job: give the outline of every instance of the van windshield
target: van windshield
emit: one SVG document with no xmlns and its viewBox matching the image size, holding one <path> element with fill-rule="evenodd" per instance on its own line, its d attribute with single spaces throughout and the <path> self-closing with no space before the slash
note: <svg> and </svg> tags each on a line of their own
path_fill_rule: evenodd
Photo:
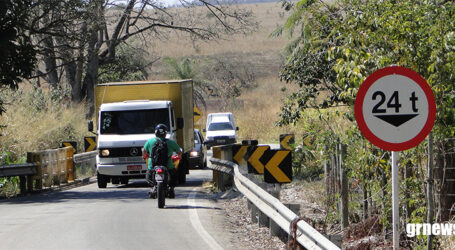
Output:
<svg viewBox="0 0 455 250">
<path fill-rule="evenodd" d="M 118 111 L 105 111 L 101 112 L 100 131 L 101 134 L 135 134 L 154 133 L 155 127 L 159 124 L 164 124 L 169 127 L 169 109 L 165 108 L 161 109 L 138 110 Z"/>
<path fill-rule="evenodd" d="M 231 124 L 226 122 L 224 123 L 211 123 L 208 128 L 208 131 L 225 130 L 233 130 L 233 128 Z"/>
</svg>

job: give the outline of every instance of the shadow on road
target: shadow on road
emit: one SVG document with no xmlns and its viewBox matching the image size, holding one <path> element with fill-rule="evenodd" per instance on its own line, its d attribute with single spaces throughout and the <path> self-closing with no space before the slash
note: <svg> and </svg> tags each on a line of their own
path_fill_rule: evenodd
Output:
<svg viewBox="0 0 455 250">
<path fill-rule="evenodd" d="M 221 208 L 215 207 L 199 206 L 184 205 L 176 206 L 167 206 L 166 204 L 165 208 L 168 209 L 209 209 L 218 210 L 222 210 Z"/>
<path fill-rule="evenodd" d="M 148 190 L 146 182 L 140 182 L 125 186 L 111 186 L 105 189 L 96 189 L 92 191 L 83 190 L 79 190 L 53 191 L 45 192 L 38 194 L 6 200 L 0 200 L 0 205 L 5 204 L 29 204 L 50 203 L 69 202 L 72 200 L 86 200 L 87 203 L 94 202 L 101 202 L 114 200 L 124 202 L 130 202 L 140 200 L 149 200 L 148 195 Z M 175 199 L 186 199 L 191 195 L 193 199 L 211 199 L 207 193 L 200 190 L 196 190 L 185 188 L 193 186 L 191 182 L 188 186 L 175 188 L 176 195 Z M 197 185 L 194 182 L 194 186 L 201 186 Z"/>
</svg>

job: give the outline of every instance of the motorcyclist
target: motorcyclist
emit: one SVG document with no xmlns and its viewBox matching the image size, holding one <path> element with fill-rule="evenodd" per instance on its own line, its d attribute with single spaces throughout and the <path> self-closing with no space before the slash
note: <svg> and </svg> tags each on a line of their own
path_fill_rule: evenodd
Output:
<svg viewBox="0 0 455 250">
<path fill-rule="evenodd" d="M 174 196 L 174 187 L 176 186 L 177 174 L 176 168 L 171 157 L 175 152 L 180 158 L 182 153 L 180 146 L 174 141 L 170 139 L 166 139 L 168 129 L 166 125 L 162 124 L 157 124 L 155 131 L 155 137 L 150 138 L 145 144 L 142 150 L 143 156 L 145 158 L 151 157 L 152 151 L 154 145 L 157 140 L 165 140 L 168 150 L 168 159 L 166 167 L 170 176 L 170 184 L 169 182 L 170 192 L 171 196 Z M 157 192 L 156 185 L 155 176 L 155 172 L 153 164 L 151 158 L 148 161 L 148 169 L 146 175 L 146 179 L 148 183 L 152 189 L 149 193 L 149 197 L 152 197 Z"/>
</svg>

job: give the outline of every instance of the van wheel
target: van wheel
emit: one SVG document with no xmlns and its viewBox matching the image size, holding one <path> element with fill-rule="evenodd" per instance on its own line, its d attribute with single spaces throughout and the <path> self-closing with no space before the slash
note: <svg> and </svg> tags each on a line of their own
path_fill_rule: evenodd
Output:
<svg viewBox="0 0 455 250">
<path fill-rule="evenodd" d="M 107 186 L 107 177 L 104 175 L 97 173 L 97 179 L 98 187 L 101 188 L 106 188 Z"/>
<path fill-rule="evenodd" d="M 120 182 L 119 178 L 112 178 L 112 184 L 119 184 Z"/>
<path fill-rule="evenodd" d="M 129 179 L 127 178 L 121 178 L 120 181 L 122 185 L 128 185 Z"/>
</svg>

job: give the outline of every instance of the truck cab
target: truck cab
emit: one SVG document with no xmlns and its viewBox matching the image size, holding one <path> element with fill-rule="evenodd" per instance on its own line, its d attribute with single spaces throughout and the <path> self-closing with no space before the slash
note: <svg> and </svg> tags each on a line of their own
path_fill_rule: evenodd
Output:
<svg viewBox="0 0 455 250">
<path fill-rule="evenodd" d="M 113 183 L 118 183 L 127 184 L 129 178 L 144 178 L 147 170 L 146 162 L 142 158 L 141 149 L 147 140 L 155 136 L 154 131 L 157 124 L 164 124 L 170 128 L 166 138 L 177 141 L 176 134 L 177 129 L 172 102 L 168 101 L 123 101 L 125 102 L 103 104 L 100 106 L 98 130 L 98 144 L 99 154 L 97 157 L 97 169 L 100 188 L 105 187 L 110 178 Z"/>
<path fill-rule="evenodd" d="M 189 172 L 189 154 L 194 147 L 193 114 L 193 86 L 191 80 L 172 80 L 168 81 L 156 81 L 124 82 L 100 84 L 95 86 L 95 101 L 97 112 L 97 145 L 98 155 L 96 159 L 97 166 L 98 188 L 106 188 L 108 182 L 115 184 L 128 184 L 129 179 L 138 178 L 145 178 L 147 167 L 146 163 L 142 156 L 142 149 L 146 141 L 154 136 L 155 129 L 158 124 L 164 124 L 169 128 L 167 138 L 176 141 L 182 149 L 183 154 L 177 172 L 179 183 L 184 183 Z"/>
</svg>

